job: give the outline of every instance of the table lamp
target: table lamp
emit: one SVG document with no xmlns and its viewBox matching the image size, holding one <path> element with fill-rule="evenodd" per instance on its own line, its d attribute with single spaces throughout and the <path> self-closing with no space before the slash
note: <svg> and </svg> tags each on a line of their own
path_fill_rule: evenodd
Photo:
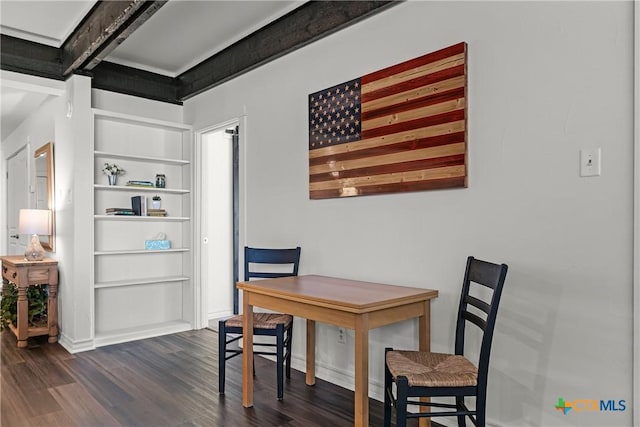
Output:
<svg viewBox="0 0 640 427">
<path fill-rule="evenodd" d="M 25 259 L 29 261 L 39 261 L 44 258 L 45 252 L 39 240 L 39 235 L 50 235 L 50 211 L 38 209 L 20 209 L 19 214 L 19 219 L 18 230 L 19 234 L 31 234 L 31 240 L 25 252 Z"/>
</svg>

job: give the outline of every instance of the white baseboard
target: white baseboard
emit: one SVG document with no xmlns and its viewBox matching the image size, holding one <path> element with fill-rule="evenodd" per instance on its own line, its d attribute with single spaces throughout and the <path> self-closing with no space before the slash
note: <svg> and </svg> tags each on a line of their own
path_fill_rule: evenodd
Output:
<svg viewBox="0 0 640 427">
<path fill-rule="evenodd" d="M 216 311 L 210 312 L 206 315 L 209 321 L 227 317 L 232 316 L 232 312 L 228 310 L 220 310 Z"/>
<path fill-rule="evenodd" d="M 335 367 L 316 362 L 316 377 L 331 383 L 352 391 L 354 390 L 355 378 L 353 372 L 343 370 L 335 369 Z M 370 377 L 369 382 L 369 397 L 382 402 L 384 398 L 384 384 L 378 381 L 372 381 Z M 292 354 L 292 367 L 297 370 L 302 372 L 306 372 L 306 362 L 304 358 L 298 357 Z"/>
<path fill-rule="evenodd" d="M 61 333 L 59 337 L 58 343 L 70 353 L 72 354 L 91 350 L 95 350 L 94 339 L 89 339 L 74 341 L 64 334 Z"/>
<path fill-rule="evenodd" d="M 95 347 L 98 347 L 139 340 L 149 338 L 191 330 L 192 328 L 189 322 L 181 321 L 172 321 L 151 325 L 132 328 L 128 328 L 97 334 L 94 340 Z"/>
</svg>

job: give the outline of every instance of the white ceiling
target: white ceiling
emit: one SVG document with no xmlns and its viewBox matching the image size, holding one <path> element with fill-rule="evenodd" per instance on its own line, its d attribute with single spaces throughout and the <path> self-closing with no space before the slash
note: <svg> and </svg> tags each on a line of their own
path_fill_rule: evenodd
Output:
<svg viewBox="0 0 640 427">
<path fill-rule="evenodd" d="M 301 1 L 200 1 L 172 0 L 162 7 L 144 24 L 108 56 L 106 60 L 174 77 L 178 75 L 279 17 L 301 5 Z"/>
<path fill-rule="evenodd" d="M 182 0 L 171 0 L 162 7 L 120 45 L 107 56 L 105 60 L 173 77 L 178 75 L 277 18 L 300 6 L 304 1 L 282 1 L 260 0 L 256 1 Z M 56 47 L 60 47 L 86 14 L 94 5 L 96 1 L 28 1 L 0 0 L 0 30 L 4 34 Z M 3 140 L 26 117 L 25 113 L 35 108 L 45 100 L 46 96 L 1 86 L 1 132 Z"/>
<path fill-rule="evenodd" d="M 1 136 L 3 140 L 6 137 L 18 126 L 23 122 L 28 115 L 45 101 L 50 95 L 41 93 L 29 92 L 19 89 L 2 86 L 1 91 Z"/>
<path fill-rule="evenodd" d="M 0 0 L 0 16 L 1 32 L 4 34 L 40 43 L 59 48 L 95 3 L 95 1 L 23 1 Z"/>
</svg>

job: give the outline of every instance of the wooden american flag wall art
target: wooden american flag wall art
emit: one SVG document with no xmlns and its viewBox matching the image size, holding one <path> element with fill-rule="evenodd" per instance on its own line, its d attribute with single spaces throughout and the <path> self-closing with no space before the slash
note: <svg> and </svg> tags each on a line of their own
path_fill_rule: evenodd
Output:
<svg viewBox="0 0 640 427">
<path fill-rule="evenodd" d="M 318 199 L 462 187 L 467 187 L 467 44 L 462 42 L 457 44 L 332 87 L 309 95 L 309 190 L 311 199 Z"/>
</svg>

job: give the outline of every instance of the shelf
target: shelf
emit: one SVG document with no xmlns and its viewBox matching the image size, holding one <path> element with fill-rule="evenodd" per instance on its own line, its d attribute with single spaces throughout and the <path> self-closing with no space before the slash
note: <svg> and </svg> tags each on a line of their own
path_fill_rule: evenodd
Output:
<svg viewBox="0 0 640 427">
<path fill-rule="evenodd" d="M 92 110 L 96 118 L 104 118 L 136 125 L 145 125 L 162 128 L 169 130 L 178 130 L 182 131 L 193 130 L 192 126 L 180 123 L 161 120 L 121 113 L 93 108 Z"/>
<path fill-rule="evenodd" d="M 192 279 L 193 273 L 191 250 L 192 227 L 191 223 L 192 207 L 191 187 L 193 180 L 192 155 L 193 127 L 181 123 L 92 108 L 94 128 L 93 152 L 94 179 L 89 185 L 93 196 L 93 245 L 91 249 L 93 266 L 92 288 L 94 325 L 93 343 L 96 347 L 190 330 L 194 308 Z M 174 216 L 134 216 L 105 214 L 113 206 L 128 206 L 129 196 L 141 196 L 148 199 L 150 209 L 152 196 L 156 194 L 163 197 L 162 207 Z M 135 171 L 136 177 L 118 177 L 118 185 L 110 186 L 99 173 L 103 162 L 123 164 L 128 171 Z M 151 234 L 151 229 L 170 233 L 177 248 L 161 250 L 145 250 L 144 239 Z M 126 185 L 129 180 L 150 178 L 158 173 L 171 177 L 172 188 Z M 125 273 L 131 268 L 132 274 Z"/>
<path fill-rule="evenodd" d="M 113 186 L 109 185 L 98 184 L 94 184 L 94 189 L 99 190 L 115 191 L 146 192 L 162 193 L 173 194 L 186 194 L 190 193 L 190 190 L 180 189 L 163 188 L 151 187 L 138 186 L 116 185 Z"/>
<path fill-rule="evenodd" d="M 142 249 L 136 250 L 123 250 L 101 251 L 95 251 L 94 255 L 98 256 L 105 255 L 121 255 L 144 254 L 171 253 L 182 252 L 186 252 L 190 251 L 190 248 L 171 248 L 173 249 L 153 250 L 146 250 Z"/>
<path fill-rule="evenodd" d="M 191 164 L 188 160 L 175 159 L 155 157 L 145 156 L 129 155 L 109 152 L 99 151 L 95 151 L 93 155 L 97 158 L 109 158 L 127 160 L 139 161 L 141 162 L 158 163 L 170 165 L 176 165 L 181 166 Z"/>
<path fill-rule="evenodd" d="M 96 214 L 94 216 L 95 220 L 118 221 L 145 221 L 168 222 L 182 222 L 189 221 L 190 217 L 182 217 L 166 216 L 162 217 L 150 216 L 124 215 L 108 215 Z"/>
<path fill-rule="evenodd" d="M 102 282 L 96 282 L 94 287 L 97 289 L 127 286 L 142 285 L 162 283 L 175 282 L 181 282 L 191 279 L 188 277 L 182 276 L 170 277 L 160 277 L 141 279 L 136 279 L 116 281 Z"/>
<path fill-rule="evenodd" d="M 96 333 L 94 343 L 96 347 L 110 345 L 135 340 L 188 331 L 192 329 L 189 322 L 180 320 L 165 322 L 146 326 L 127 328 Z"/>
</svg>

